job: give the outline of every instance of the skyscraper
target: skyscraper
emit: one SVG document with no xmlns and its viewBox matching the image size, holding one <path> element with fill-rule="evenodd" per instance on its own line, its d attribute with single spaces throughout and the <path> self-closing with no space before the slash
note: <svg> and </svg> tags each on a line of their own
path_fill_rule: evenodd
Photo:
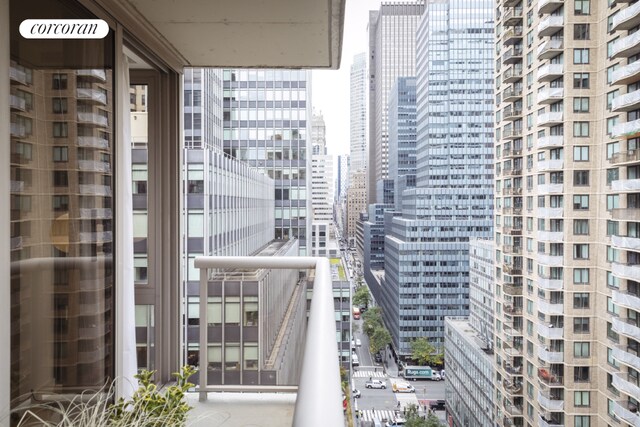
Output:
<svg viewBox="0 0 640 427">
<path fill-rule="evenodd" d="M 370 11 L 368 32 L 369 32 L 369 145 L 368 177 L 367 189 L 368 195 L 368 203 L 384 202 L 376 199 L 377 182 L 388 178 L 388 103 L 390 91 L 397 77 L 402 76 L 416 76 L 415 49 L 416 31 L 419 19 L 424 9 L 424 3 L 420 1 L 403 3 L 382 3 L 378 11 Z"/>
<path fill-rule="evenodd" d="M 307 243 L 307 234 L 311 227 L 312 214 L 311 207 L 311 141 L 309 132 L 311 112 L 310 99 L 310 72 L 305 70 L 282 70 L 245 69 L 241 70 L 225 70 L 223 75 L 224 89 L 223 100 L 224 152 L 264 172 L 275 181 L 275 239 L 298 238 L 300 255 L 311 254 Z"/>
<path fill-rule="evenodd" d="M 427 336 L 435 345 L 441 346 L 444 336 L 444 316 L 468 315 L 469 241 L 471 237 L 492 238 L 493 212 L 493 88 L 493 38 L 492 7 L 489 0 L 435 1 L 428 2 L 417 36 L 417 169 L 416 188 L 404 190 L 402 216 L 393 218 L 385 242 L 385 284 L 382 288 L 381 305 L 397 351 L 402 355 L 409 355 L 411 339 Z"/>
<path fill-rule="evenodd" d="M 367 161 L 367 106 L 366 102 L 367 90 L 367 70 L 366 53 L 364 52 L 354 56 L 350 76 L 350 157 L 352 170 L 366 169 Z"/>
<path fill-rule="evenodd" d="M 640 5 L 617 1 L 533 2 L 498 0 L 497 40 L 496 179 L 496 278 L 499 291 L 496 338 L 497 362 L 523 367 L 517 374 L 499 367 L 498 422 L 504 426 L 534 424 L 546 426 L 640 425 L 637 413 L 640 393 L 640 233 L 640 193 L 638 144 L 640 131 L 637 52 Z M 509 413 L 508 407 L 522 405 L 522 413 Z"/>
<path fill-rule="evenodd" d="M 333 156 L 327 154 L 326 141 L 326 132 L 324 119 L 321 113 L 313 113 L 312 120 L 311 136 L 312 134 L 311 177 L 312 221 L 311 240 L 312 255 L 317 256 L 339 256 L 339 249 L 335 237 L 334 217 L 333 206 L 334 201 Z"/>
</svg>

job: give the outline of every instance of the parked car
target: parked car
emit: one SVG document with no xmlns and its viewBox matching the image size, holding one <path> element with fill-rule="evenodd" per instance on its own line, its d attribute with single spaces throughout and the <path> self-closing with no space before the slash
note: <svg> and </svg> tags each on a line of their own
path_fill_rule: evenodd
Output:
<svg viewBox="0 0 640 427">
<path fill-rule="evenodd" d="M 392 427 L 403 426 L 406 424 L 406 420 L 404 418 L 400 417 L 396 417 L 394 420 L 390 421 L 385 424 L 386 427 Z"/>
<path fill-rule="evenodd" d="M 386 384 L 383 380 L 373 379 L 375 380 L 370 380 L 365 383 L 365 387 L 371 389 L 386 389 Z"/>
<path fill-rule="evenodd" d="M 430 409 L 435 410 L 445 410 L 445 400 L 434 400 L 436 401 L 431 401 L 429 405 Z"/>
<path fill-rule="evenodd" d="M 352 393 L 353 398 L 359 398 L 361 397 L 361 393 L 358 389 L 354 389 L 353 388 Z"/>
<path fill-rule="evenodd" d="M 355 343 L 357 347 L 358 345 L 358 347 L 361 346 L 361 340 L 357 338 L 356 337 Z"/>
</svg>

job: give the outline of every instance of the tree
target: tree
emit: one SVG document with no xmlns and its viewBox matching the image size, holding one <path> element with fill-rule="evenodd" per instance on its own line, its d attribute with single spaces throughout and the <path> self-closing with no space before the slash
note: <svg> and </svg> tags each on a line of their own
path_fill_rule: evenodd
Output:
<svg viewBox="0 0 640 427">
<path fill-rule="evenodd" d="M 363 315 L 363 332 L 367 334 L 370 338 L 372 336 L 376 328 L 377 327 L 382 325 L 382 312 L 381 308 L 377 306 L 370 309 L 366 311 Z"/>
<path fill-rule="evenodd" d="M 383 325 L 379 325 L 374 331 L 370 338 L 369 348 L 371 353 L 373 354 L 377 353 L 386 347 L 386 346 L 391 340 L 391 336 L 388 330 Z"/>
<path fill-rule="evenodd" d="M 432 345 L 428 339 L 424 337 L 420 337 L 411 342 L 411 351 L 412 353 L 411 358 L 421 365 L 435 366 L 442 365 L 443 361 L 443 353 L 439 351 Z"/>
<path fill-rule="evenodd" d="M 368 307 L 371 298 L 369 290 L 366 286 L 360 286 L 355 292 L 352 300 L 354 305 L 360 307 Z"/>
<path fill-rule="evenodd" d="M 425 420 L 419 414 L 416 405 L 411 404 L 406 407 L 406 422 L 405 427 L 440 427 L 444 426 L 434 414 L 429 414 Z"/>
</svg>

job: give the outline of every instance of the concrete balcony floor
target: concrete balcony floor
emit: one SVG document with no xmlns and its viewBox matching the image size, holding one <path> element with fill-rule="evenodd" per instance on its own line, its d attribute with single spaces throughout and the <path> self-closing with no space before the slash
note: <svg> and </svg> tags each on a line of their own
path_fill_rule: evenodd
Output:
<svg viewBox="0 0 640 427">
<path fill-rule="evenodd" d="M 194 408 L 189 413 L 188 426 L 193 427 L 230 427 L 234 426 L 243 427 L 277 427 L 292 425 L 296 399 L 296 393 L 223 393 L 209 392 L 207 402 L 199 402 L 197 393 L 187 393 L 187 403 Z"/>
</svg>

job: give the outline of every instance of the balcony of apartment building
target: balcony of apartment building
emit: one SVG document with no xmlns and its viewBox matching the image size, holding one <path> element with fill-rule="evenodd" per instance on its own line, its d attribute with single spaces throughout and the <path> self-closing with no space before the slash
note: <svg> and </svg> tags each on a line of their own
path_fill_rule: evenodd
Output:
<svg viewBox="0 0 640 427">
<path fill-rule="evenodd" d="M 521 397 L 523 392 L 523 384 L 521 378 L 514 378 L 513 380 L 504 378 L 502 384 L 506 395 L 513 399 L 513 398 L 517 397 Z"/>
<path fill-rule="evenodd" d="M 26 112 L 26 100 L 17 95 L 11 94 L 10 97 L 10 108 L 13 112 L 14 111 Z"/>
<path fill-rule="evenodd" d="M 561 340 L 550 341 L 552 342 L 549 346 L 543 345 L 539 345 L 537 353 L 538 358 L 546 365 L 555 364 L 559 364 L 564 362 L 564 351 Z"/>
<path fill-rule="evenodd" d="M 558 125 L 562 123 L 564 118 L 562 111 L 552 111 L 538 115 L 537 122 L 538 126 L 545 127 L 550 127 Z"/>
<path fill-rule="evenodd" d="M 523 27 L 519 26 L 515 26 L 517 27 L 510 28 L 504 31 L 501 38 L 503 45 L 507 46 L 521 43 L 523 38 Z"/>
<path fill-rule="evenodd" d="M 538 91 L 537 96 L 537 100 L 539 104 L 552 104 L 561 101 L 564 97 L 564 87 L 546 87 Z"/>
<path fill-rule="evenodd" d="M 78 136 L 77 139 L 78 146 L 83 147 L 93 148 L 105 150 L 109 148 L 109 140 L 103 137 L 97 136 Z"/>
<path fill-rule="evenodd" d="M 638 377 L 625 372 L 618 372 L 613 374 L 613 386 L 619 391 L 633 398 L 636 398 L 640 396 L 640 381 Z"/>
<path fill-rule="evenodd" d="M 547 390 L 539 390 L 537 396 L 538 402 L 540 406 L 544 412 L 559 412 L 564 410 L 564 398 L 562 389 L 551 389 Z"/>
<path fill-rule="evenodd" d="M 502 194 L 506 196 L 518 196 L 522 195 L 522 187 L 515 187 L 509 186 L 511 187 L 506 187 L 502 189 Z M 512 152 L 512 150 L 508 150 L 510 155 Z M 521 150 L 517 150 L 515 151 L 520 151 L 521 153 Z"/>
<path fill-rule="evenodd" d="M 540 16 L 540 14 L 547 14 L 552 13 L 564 5 L 564 0 L 539 0 L 537 8 L 537 12 Z"/>
<path fill-rule="evenodd" d="M 613 17 L 612 22 L 612 26 L 611 30 L 616 31 L 629 30 L 640 25 L 640 4 L 636 3 L 632 5 L 622 9 L 617 12 Z"/>
<path fill-rule="evenodd" d="M 81 69 L 76 71 L 76 76 L 99 82 L 103 82 L 103 83 L 107 81 L 106 74 L 105 70 L 97 69 Z"/>
<path fill-rule="evenodd" d="M 563 281 L 562 277 L 559 277 L 548 274 L 539 274 L 537 281 L 539 288 L 544 290 L 551 291 L 563 290 Z"/>
<path fill-rule="evenodd" d="M 523 93 L 522 87 L 516 85 L 512 85 L 505 89 L 502 94 L 502 101 L 506 103 L 513 102 L 521 101 Z M 518 111 L 520 116 L 522 115 L 522 105 L 517 106 L 513 105 L 506 108 L 514 111 Z M 506 120 L 506 112 L 504 117 Z"/>
<path fill-rule="evenodd" d="M 617 333 L 624 336 L 640 342 L 640 320 L 632 318 L 613 317 L 611 320 L 612 322 L 612 330 Z"/>
<path fill-rule="evenodd" d="M 565 145 L 564 144 L 564 135 L 547 135 L 539 137 L 536 144 L 538 149 L 551 149 Z"/>
<path fill-rule="evenodd" d="M 507 125 L 503 130 L 503 131 L 502 135 L 504 139 L 515 139 L 522 138 L 523 134 L 523 131 L 521 126 L 515 126 Z"/>
<path fill-rule="evenodd" d="M 562 30 L 564 26 L 564 17 L 561 15 L 550 15 L 543 18 L 539 23 L 537 28 L 538 36 L 543 37 L 550 36 Z"/>
<path fill-rule="evenodd" d="M 564 327 L 561 321 L 546 323 L 539 322 L 536 326 L 536 332 L 541 336 L 549 340 L 559 340 L 563 339 L 564 335 Z"/>
<path fill-rule="evenodd" d="M 502 365 L 502 369 L 506 378 L 507 376 L 512 383 L 514 380 L 514 376 L 523 377 L 523 371 L 522 358 L 512 358 L 509 360 L 503 360 Z"/>
<path fill-rule="evenodd" d="M 613 275 L 618 277 L 622 279 L 631 280 L 637 280 L 640 275 L 640 264 L 633 262 L 623 263 L 617 262 L 613 262 L 611 265 Z"/>
<path fill-rule="evenodd" d="M 564 379 L 562 374 L 563 370 L 563 365 L 553 364 L 545 363 L 543 367 L 538 368 L 537 375 L 539 384 L 543 390 L 548 390 L 550 389 L 564 386 Z M 544 356 L 549 358 L 553 357 L 560 358 L 560 356 L 556 354 L 549 354 L 552 353 L 560 353 L 558 352 L 551 352 L 539 346 L 539 350 L 538 357 L 540 354 L 540 350 L 542 350 Z"/>
<path fill-rule="evenodd" d="M 564 74 L 564 69 L 563 64 L 546 64 L 538 68 L 537 75 L 537 79 L 539 83 L 548 82 L 556 79 L 560 77 Z M 539 91 L 538 98 L 539 103 L 541 98 L 541 94 Z M 554 89 L 561 89 L 563 88 L 551 88 Z M 562 95 L 564 93 L 563 89 L 562 91 Z"/>
<path fill-rule="evenodd" d="M 515 45 L 504 52 L 502 59 L 503 64 L 514 64 L 522 62 L 523 56 L 523 49 L 522 45 Z"/>
<path fill-rule="evenodd" d="M 514 7 L 520 5 L 522 2 L 522 0 L 503 0 L 499 3 L 505 8 L 510 7 Z"/>
<path fill-rule="evenodd" d="M 522 66 L 512 65 L 514 66 L 509 67 L 504 71 L 502 75 L 502 79 L 503 83 L 509 84 L 514 82 L 521 81 L 523 76 Z"/>
<path fill-rule="evenodd" d="M 546 413 L 545 416 L 541 415 L 538 416 L 538 427 L 564 427 L 563 414 L 561 413 Z"/>
<path fill-rule="evenodd" d="M 560 315 L 564 314 L 564 303 L 562 295 L 547 299 L 545 298 L 538 298 L 537 303 L 537 307 L 539 312 L 543 313 L 550 316 L 556 315 Z M 555 293 L 560 293 L 559 291 Z"/>
<path fill-rule="evenodd" d="M 522 157 L 522 148 L 521 144 L 519 144 L 513 147 L 512 149 L 510 145 L 505 144 L 505 148 L 502 151 L 502 158 L 507 158 Z M 521 115 L 521 111 L 520 109 L 520 113 Z"/>
<path fill-rule="evenodd" d="M 564 261 L 564 257 L 561 253 L 560 255 L 555 254 L 537 253 L 537 259 L 538 263 L 547 267 L 561 267 Z"/>
<path fill-rule="evenodd" d="M 564 46 L 562 39 L 555 38 L 551 38 L 543 41 L 536 49 L 536 57 L 540 60 L 544 60 L 552 58 L 562 53 Z M 551 65 L 559 65 L 557 64 L 548 64 Z M 554 71 L 557 71 L 557 67 L 556 67 Z"/>
<path fill-rule="evenodd" d="M 522 296 L 522 294 L 523 288 L 521 284 L 519 285 L 514 284 L 514 283 L 507 282 L 503 284 L 503 291 L 505 294 L 513 297 Z"/>
<path fill-rule="evenodd" d="M 522 399 L 515 399 L 503 398 L 503 406 L 505 415 L 509 418 L 519 417 L 523 417 L 523 406 Z"/>
<path fill-rule="evenodd" d="M 627 58 L 635 55 L 640 53 L 640 32 L 636 32 L 621 38 L 615 42 L 611 50 L 611 55 L 612 59 L 623 58 Z"/>
<path fill-rule="evenodd" d="M 617 418 L 621 420 L 625 423 L 633 427 L 640 427 L 640 412 L 638 406 L 638 400 L 632 401 L 628 399 L 626 400 L 622 400 L 614 401 L 612 409 Z"/>
<path fill-rule="evenodd" d="M 632 347 L 628 345 L 619 344 L 612 348 L 612 355 L 616 360 L 622 364 L 630 367 L 640 372 L 640 352 L 636 347 Z"/>
<path fill-rule="evenodd" d="M 537 210 L 537 216 L 543 218 L 562 218 L 564 213 L 564 208 L 562 207 L 538 207 Z"/>
<path fill-rule="evenodd" d="M 513 7 L 505 10 L 502 15 L 503 27 L 507 27 L 516 26 L 522 28 L 523 16 L 523 7 Z"/>
<path fill-rule="evenodd" d="M 640 90 L 635 90 L 619 96 L 613 98 L 611 105 L 611 110 L 614 112 L 626 112 L 638 109 L 640 105 Z"/>
<path fill-rule="evenodd" d="M 640 251 L 640 236 L 636 235 L 627 235 L 627 236 L 615 234 L 611 236 L 611 242 L 613 247 L 620 249 L 632 251 Z M 640 311 L 640 307 L 636 309 Z"/>
<path fill-rule="evenodd" d="M 622 66 L 615 70 L 612 74 L 612 84 L 619 85 L 625 85 L 633 83 L 640 79 L 640 61 L 636 61 L 623 66 Z"/>
<path fill-rule="evenodd" d="M 617 124 L 613 128 L 611 134 L 611 138 L 622 138 L 626 139 L 633 138 L 640 134 L 640 119 L 631 121 Z M 640 35 L 640 31 L 634 34 Z"/>
<path fill-rule="evenodd" d="M 564 242 L 564 231 L 537 231 L 537 238 L 539 242 L 550 243 L 560 243 Z"/>
<path fill-rule="evenodd" d="M 630 178 L 625 179 L 615 180 L 611 182 L 611 190 L 619 193 L 640 191 L 640 178 Z"/>
<path fill-rule="evenodd" d="M 636 163 L 640 163 L 640 149 L 634 149 L 630 150 L 619 152 L 612 155 L 609 161 L 612 165 L 616 165 L 620 166 L 625 165 L 630 165 Z"/>
<path fill-rule="evenodd" d="M 523 111 L 521 106 L 515 107 L 517 106 L 507 106 L 503 111 L 503 120 L 508 121 L 512 121 L 522 119 L 522 117 Z"/>
<path fill-rule="evenodd" d="M 551 183 L 547 184 L 541 184 L 537 186 L 537 190 L 539 195 L 545 195 L 562 194 L 564 191 L 564 185 L 561 183 Z"/>
<path fill-rule="evenodd" d="M 637 290 L 634 292 L 626 291 L 619 289 L 614 289 L 612 292 L 612 301 L 617 305 L 622 307 L 640 312 L 640 294 Z"/>
<path fill-rule="evenodd" d="M 556 171 L 561 171 L 564 167 L 564 163 L 563 159 L 551 159 L 547 160 L 541 160 L 537 162 L 537 168 L 539 172 Z"/>
</svg>

